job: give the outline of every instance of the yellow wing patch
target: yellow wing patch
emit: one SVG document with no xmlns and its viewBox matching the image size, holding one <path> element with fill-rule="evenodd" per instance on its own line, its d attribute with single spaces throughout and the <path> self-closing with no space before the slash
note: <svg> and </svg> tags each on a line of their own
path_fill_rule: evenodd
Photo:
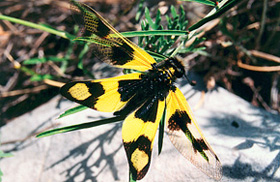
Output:
<svg viewBox="0 0 280 182">
<path fill-rule="evenodd" d="M 148 164 L 150 159 L 149 160 L 150 156 L 143 151 L 142 151 L 137 148 L 132 154 L 130 159 L 132 164 L 136 170 L 137 171 L 142 171 L 147 164 Z"/>
<path fill-rule="evenodd" d="M 84 100 L 91 96 L 91 93 L 89 92 L 89 88 L 87 87 L 85 83 L 77 83 L 71 87 L 68 91 L 72 97 L 76 99 L 77 100 Z"/>
<path fill-rule="evenodd" d="M 220 180 L 222 176 L 222 171 L 221 164 L 218 158 L 211 147 L 206 140 L 200 130 L 196 122 L 189 106 L 184 96 L 180 90 L 178 88 L 173 92 L 171 90 L 167 98 L 167 106 L 166 110 L 167 128 L 168 135 L 170 139 L 173 144 L 182 155 L 193 163 L 197 167 L 209 176 L 217 180 Z"/>
</svg>

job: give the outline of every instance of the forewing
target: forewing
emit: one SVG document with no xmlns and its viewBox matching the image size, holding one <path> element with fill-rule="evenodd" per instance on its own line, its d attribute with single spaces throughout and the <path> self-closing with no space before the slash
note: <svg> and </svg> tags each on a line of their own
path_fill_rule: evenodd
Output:
<svg viewBox="0 0 280 182">
<path fill-rule="evenodd" d="M 152 68 L 151 64 L 156 63 L 154 59 L 146 52 L 133 43 L 128 39 L 123 36 L 114 28 L 100 15 L 94 10 L 88 6 L 84 4 L 71 0 L 71 8 L 74 19 L 82 26 L 83 37 L 76 38 L 79 40 L 90 42 L 92 47 L 94 52 L 97 57 L 106 62 L 118 67 L 123 68 L 133 69 L 141 71 L 145 71 Z"/>
<path fill-rule="evenodd" d="M 141 81 L 140 73 L 134 73 L 111 78 L 97 80 L 87 81 L 76 81 L 68 83 L 63 86 L 60 91 L 63 96 L 70 100 L 99 111 L 108 112 L 114 112 L 120 110 L 128 101 L 128 99 L 123 100 L 123 92 L 120 92 L 120 83 L 126 81 L 126 85 L 121 84 L 124 88 L 129 89 L 129 84 L 138 80 Z"/>
<path fill-rule="evenodd" d="M 180 90 L 177 87 L 176 90 L 170 92 L 166 100 L 167 102 L 166 114 L 167 122 L 167 129 L 168 135 L 170 139 L 173 144 L 182 155 L 193 163 L 197 167 L 209 176 L 217 180 L 221 179 L 222 173 L 221 164 L 218 158 L 211 147 L 206 140 L 200 130 L 196 122 L 189 106 L 184 96 Z"/>
<path fill-rule="evenodd" d="M 165 105 L 165 102 L 158 99 L 155 96 L 154 98 L 148 99 L 144 102 L 142 106 L 128 116 L 125 120 L 123 124 L 122 131 L 122 136 L 125 149 L 128 159 L 129 163 L 130 171 L 134 180 L 139 180 L 143 178 L 146 174 L 148 170 L 150 164 L 151 158 L 151 154 L 154 140 L 157 129 L 162 116 Z"/>
</svg>

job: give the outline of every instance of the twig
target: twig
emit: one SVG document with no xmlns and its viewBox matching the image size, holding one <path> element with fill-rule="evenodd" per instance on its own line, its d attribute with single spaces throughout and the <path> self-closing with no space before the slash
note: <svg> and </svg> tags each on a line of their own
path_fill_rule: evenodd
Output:
<svg viewBox="0 0 280 182">
<path fill-rule="evenodd" d="M 37 51 L 38 48 L 49 34 L 48 32 L 43 32 L 40 37 L 35 41 L 37 42 L 35 42 L 33 47 L 29 53 L 29 56 L 32 57 L 38 50 Z"/>
<path fill-rule="evenodd" d="M 19 90 L 17 90 L 5 92 L 0 93 L 0 97 L 7 97 L 19 95 L 31 93 L 38 92 L 45 89 L 50 88 L 46 85 L 41 85 L 36 87 L 30 88 Z"/>
<path fill-rule="evenodd" d="M 65 83 L 52 80 L 48 79 L 45 79 L 42 81 L 48 85 L 56 87 L 60 87 L 59 88 L 63 86 Z"/>
<path fill-rule="evenodd" d="M 251 78 L 247 77 L 248 78 L 243 79 L 243 82 L 250 87 L 254 94 L 253 95 L 253 102 L 255 99 L 259 101 L 264 108 L 268 111 L 271 111 L 271 109 L 268 105 L 263 99 L 261 95 L 259 94 L 259 90 L 261 89 L 256 88 L 254 84 L 254 82 Z"/>
<path fill-rule="evenodd" d="M 239 59 L 238 58 L 237 64 L 239 67 L 245 69 L 253 71 L 265 72 L 280 71 L 280 66 L 255 66 L 242 63 L 243 62 Z M 251 57 L 252 59 L 251 55 L 257 57 L 262 58 L 267 60 L 272 61 L 279 63 L 280 63 L 280 58 L 276 56 L 262 52 L 255 50 L 247 51 L 247 50 L 240 49 L 243 50 L 246 54 L 246 50 L 247 52 L 247 55 Z"/>
<path fill-rule="evenodd" d="M 213 30 L 214 27 L 218 25 L 220 21 L 219 19 L 214 19 L 216 20 L 213 20 L 207 23 L 198 29 L 197 28 L 197 32 L 201 31 L 201 32 L 194 36 L 186 42 L 185 47 L 189 47 L 195 40 L 196 38 L 200 38 L 204 36 L 206 32 L 211 31 L 209 30 Z"/>
<path fill-rule="evenodd" d="M 273 61 L 279 63 L 280 63 L 280 58 L 276 56 L 269 54 L 259 51 L 255 50 L 251 50 L 249 51 L 253 56 L 261 58 L 271 61 Z"/>
<path fill-rule="evenodd" d="M 237 62 L 237 65 L 241 68 L 253 71 L 263 72 L 267 72 L 280 71 L 280 66 L 254 66 L 242 63 L 241 59 L 240 61 L 239 59 Z"/>
<path fill-rule="evenodd" d="M 66 77 L 66 76 L 60 68 L 52 61 L 48 61 L 47 64 L 51 66 L 60 76 L 65 77 Z"/>
<path fill-rule="evenodd" d="M 12 90 L 15 86 L 18 80 L 19 76 L 19 72 L 17 71 L 13 74 L 14 75 L 10 77 L 8 81 L 5 85 L 6 86 L 0 86 L 0 92 Z"/>
<path fill-rule="evenodd" d="M 25 95 L 22 95 L 16 98 L 16 100 L 10 101 L 5 104 L 1 109 L 1 110 L 4 114 L 8 109 L 17 105 L 22 102 L 23 102 L 29 98 L 28 94 L 23 94 Z"/>
</svg>

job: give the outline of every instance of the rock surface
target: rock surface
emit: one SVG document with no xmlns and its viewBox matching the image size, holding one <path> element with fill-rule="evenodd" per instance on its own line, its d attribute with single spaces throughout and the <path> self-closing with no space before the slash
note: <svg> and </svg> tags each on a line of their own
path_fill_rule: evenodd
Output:
<svg viewBox="0 0 280 182">
<path fill-rule="evenodd" d="M 91 181 L 128 181 L 128 166 L 121 139 L 121 122 L 97 127 L 38 139 L 34 137 L 36 133 L 56 127 L 66 126 L 112 116 L 113 115 L 94 111 L 89 109 L 61 119 L 56 119 L 62 112 L 74 106 L 72 102 L 63 100 L 58 96 L 31 112 L 17 118 L 8 124 L 1 128 L 1 141 L 10 143 L 1 146 L 1 150 L 13 153 L 13 157 L 1 159 L 0 166 L 3 172 L 3 182 L 32 182 Z M 223 177 L 221 181 L 239 182 L 248 181 L 280 181 L 279 163 L 280 159 L 279 124 L 280 116 L 272 114 L 254 107 L 247 102 L 221 88 L 207 93 L 203 105 L 198 109 L 193 111 L 202 131 L 221 161 L 223 168 Z M 158 156 L 157 137 L 154 145 L 152 161 L 149 171 L 142 181 L 156 182 L 161 181 L 176 182 L 185 181 L 202 182 L 214 181 L 195 167 L 177 151 L 165 134 L 162 153 Z M 180 86 L 181 90 L 185 95 L 192 108 L 197 104 L 202 93 L 188 86 Z"/>
</svg>

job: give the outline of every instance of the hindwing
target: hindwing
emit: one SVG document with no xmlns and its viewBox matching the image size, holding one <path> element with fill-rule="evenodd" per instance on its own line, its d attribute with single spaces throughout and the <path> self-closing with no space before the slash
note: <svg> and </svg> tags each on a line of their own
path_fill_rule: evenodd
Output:
<svg viewBox="0 0 280 182">
<path fill-rule="evenodd" d="M 177 87 L 175 91 L 170 91 L 168 96 L 166 100 L 167 101 L 166 114 L 167 123 L 166 123 L 168 135 L 170 139 L 173 144 L 182 155 L 193 163 L 197 167 L 209 176 L 217 180 L 221 179 L 222 173 L 221 164 L 218 158 L 211 147 L 206 140 L 200 130 L 196 122 L 189 106 L 184 96 L 180 90 Z"/>
<path fill-rule="evenodd" d="M 160 101 L 157 97 L 153 97 L 148 99 L 137 109 L 132 113 L 128 115 L 123 124 L 122 131 L 122 136 L 125 149 L 128 159 L 129 163 L 130 171 L 134 180 L 139 180 L 143 178 L 146 174 L 150 165 L 152 148 L 153 148 L 153 144 L 156 132 L 160 121 L 162 117 L 165 105 L 165 101 Z"/>
</svg>

